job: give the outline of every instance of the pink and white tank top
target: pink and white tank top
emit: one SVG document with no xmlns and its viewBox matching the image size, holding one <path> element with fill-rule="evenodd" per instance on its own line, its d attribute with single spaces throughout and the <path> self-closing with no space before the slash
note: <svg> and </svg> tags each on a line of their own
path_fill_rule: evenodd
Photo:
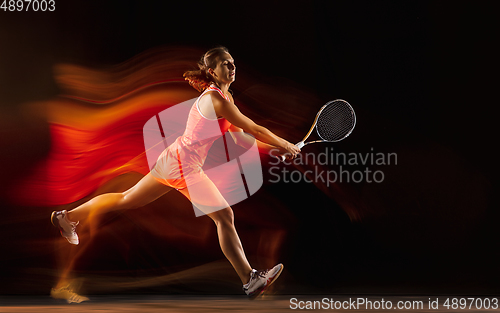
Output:
<svg viewBox="0 0 500 313">
<path fill-rule="evenodd" d="M 214 86 L 210 86 L 200 95 L 190 110 L 185 130 L 183 135 L 176 140 L 178 153 L 184 152 L 189 155 L 182 155 L 182 162 L 196 162 L 202 166 L 207 156 L 208 152 L 214 141 L 221 137 L 225 133 L 226 133 L 231 125 L 231 123 L 224 118 L 209 119 L 202 114 L 199 105 L 199 101 L 206 93 L 215 91 L 219 93 L 222 97 L 228 101 L 231 101 L 220 89 Z M 216 116 L 213 110 L 213 116 Z"/>
</svg>

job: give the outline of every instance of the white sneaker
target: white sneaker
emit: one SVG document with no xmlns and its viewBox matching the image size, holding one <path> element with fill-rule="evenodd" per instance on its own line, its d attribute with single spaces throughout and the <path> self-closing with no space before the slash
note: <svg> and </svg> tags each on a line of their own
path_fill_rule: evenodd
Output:
<svg viewBox="0 0 500 313">
<path fill-rule="evenodd" d="M 57 289 L 51 289 L 51 297 L 55 299 L 63 299 L 67 301 L 67 303 L 79 303 L 90 300 L 89 299 L 89 298 L 80 295 L 73 291 L 69 285 L 68 286 Z"/>
<path fill-rule="evenodd" d="M 282 264 L 279 264 L 268 270 L 257 271 L 253 269 L 250 275 L 250 280 L 247 284 L 243 285 L 243 289 L 248 296 L 252 298 L 255 298 L 263 293 L 267 287 L 268 287 L 278 278 L 282 271 L 284 267 Z"/>
<path fill-rule="evenodd" d="M 58 227 L 60 231 L 62 236 L 67 239 L 69 243 L 76 245 L 80 244 L 78 236 L 76 232 L 76 227 L 79 222 L 72 222 L 68 220 L 66 215 L 68 211 L 64 210 L 62 211 L 53 211 L 51 217 L 51 221 L 54 226 Z"/>
</svg>

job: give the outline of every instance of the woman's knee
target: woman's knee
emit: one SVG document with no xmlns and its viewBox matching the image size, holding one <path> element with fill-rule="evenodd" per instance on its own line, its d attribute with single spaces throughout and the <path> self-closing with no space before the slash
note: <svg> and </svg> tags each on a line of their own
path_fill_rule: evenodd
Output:
<svg viewBox="0 0 500 313">
<path fill-rule="evenodd" d="M 234 225 L 234 215 L 233 210 L 229 207 L 226 208 L 210 214 L 209 215 L 214 221 L 217 224 L 221 224 Z"/>
<path fill-rule="evenodd" d="M 143 195 L 138 194 L 138 186 L 136 185 L 121 193 L 120 206 L 124 209 L 135 209 L 140 207 L 146 204 L 145 201 L 145 196 Z"/>
<path fill-rule="evenodd" d="M 140 207 L 144 205 L 136 198 L 129 195 L 126 194 L 128 193 L 122 193 L 119 201 L 119 207 L 122 209 L 135 209 Z"/>
</svg>

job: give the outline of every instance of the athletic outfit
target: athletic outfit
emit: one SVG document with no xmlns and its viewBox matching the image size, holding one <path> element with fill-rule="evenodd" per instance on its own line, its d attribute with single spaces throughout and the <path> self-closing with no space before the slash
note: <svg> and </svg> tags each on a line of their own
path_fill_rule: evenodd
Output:
<svg viewBox="0 0 500 313">
<path fill-rule="evenodd" d="M 203 116 L 199 107 L 199 101 L 207 92 L 218 92 L 225 100 L 231 101 L 218 87 L 210 86 L 200 95 L 190 110 L 185 131 L 183 135 L 179 137 L 166 149 L 160 155 L 151 173 L 159 182 L 177 189 L 183 189 L 204 180 L 208 179 L 207 175 L 203 172 L 202 167 L 206 159 L 208 152 L 214 141 L 224 135 L 232 124 L 224 118 L 212 119 Z"/>
</svg>

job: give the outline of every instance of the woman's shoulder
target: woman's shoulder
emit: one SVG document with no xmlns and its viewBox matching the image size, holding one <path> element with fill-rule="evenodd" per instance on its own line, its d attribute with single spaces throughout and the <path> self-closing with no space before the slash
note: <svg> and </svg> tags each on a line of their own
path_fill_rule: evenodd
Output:
<svg viewBox="0 0 500 313">
<path fill-rule="evenodd" d="M 200 97 L 200 101 L 207 101 L 209 98 L 212 102 L 217 103 L 221 103 L 228 100 L 221 95 L 221 94 L 214 90 L 208 90 L 204 92 L 204 94 Z"/>
<path fill-rule="evenodd" d="M 212 98 L 212 100 L 224 100 L 234 103 L 232 96 L 230 94 L 227 96 L 218 88 L 212 85 L 205 90 L 204 93 L 210 94 L 210 95 Z"/>
</svg>

